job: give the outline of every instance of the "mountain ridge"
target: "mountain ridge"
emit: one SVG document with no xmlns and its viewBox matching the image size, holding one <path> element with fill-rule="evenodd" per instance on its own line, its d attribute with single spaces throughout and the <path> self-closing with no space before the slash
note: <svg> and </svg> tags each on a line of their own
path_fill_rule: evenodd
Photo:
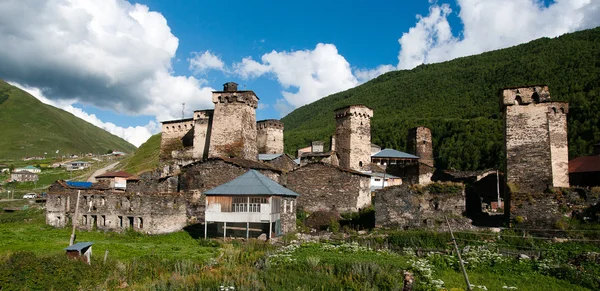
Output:
<svg viewBox="0 0 600 291">
<path fill-rule="evenodd" d="M 99 153 L 105 153 L 109 150 L 115 150 L 127 152 L 133 152 L 135 146 L 116 136 L 61 109 L 43 103 L 26 92 L 1 80 L 0 81 L 0 135 L 0 159 L 13 159 L 28 156 L 43 156 L 45 152 L 51 155 L 55 155 L 58 149 L 60 155 L 64 154 Z"/>
</svg>

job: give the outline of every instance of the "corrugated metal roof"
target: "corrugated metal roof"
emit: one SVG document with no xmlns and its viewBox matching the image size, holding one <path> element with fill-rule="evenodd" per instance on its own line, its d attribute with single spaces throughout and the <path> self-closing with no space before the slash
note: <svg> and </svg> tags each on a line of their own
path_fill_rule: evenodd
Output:
<svg viewBox="0 0 600 291">
<path fill-rule="evenodd" d="M 113 178 L 117 177 L 126 178 L 133 176 L 133 175 L 127 172 L 123 171 L 118 171 L 116 172 L 110 172 L 102 174 L 103 175 L 96 176 L 96 178 Z"/>
<path fill-rule="evenodd" d="M 392 149 L 384 149 L 371 156 L 377 158 L 396 158 L 415 159 L 419 159 L 419 157 L 414 155 L 399 151 Z"/>
<path fill-rule="evenodd" d="M 275 159 L 281 156 L 283 154 L 259 154 L 258 157 L 259 160 L 264 161 L 270 161 Z"/>
<path fill-rule="evenodd" d="M 67 251 L 80 251 L 94 244 L 92 243 L 94 242 L 81 242 L 74 244 L 64 249 Z"/>
<path fill-rule="evenodd" d="M 67 185 L 71 186 L 72 187 L 85 188 L 89 188 L 91 187 L 93 183 L 91 182 L 82 182 L 70 181 L 66 181 Z"/>
<path fill-rule="evenodd" d="M 587 156 L 583 157 L 579 157 L 569 161 L 569 173 L 573 173 L 594 172 L 600 172 L 600 156 Z"/>
<path fill-rule="evenodd" d="M 249 171 L 233 180 L 205 192 L 206 195 L 268 195 L 291 196 L 298 196 L 300 195 L 286 188 L 255 170 L 249 170 Z"/>
</svg>

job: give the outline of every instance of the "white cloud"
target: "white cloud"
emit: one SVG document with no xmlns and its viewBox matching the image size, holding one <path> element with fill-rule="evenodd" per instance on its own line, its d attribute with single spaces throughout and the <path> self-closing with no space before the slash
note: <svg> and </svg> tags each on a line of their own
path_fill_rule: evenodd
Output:
<svg viewBox="0 0 600 291">
<path fill-rule="evenodd" d="M 181 103 L 186 102 L 186 108 L 212 108 L 210 88 L 203 87 L 204 81 L 193 77 L 179 76 L 174 75 L 171 66 L 180 41 L 172 34 L 165 18 L 159 13 L 152 11 L 145 5 L 132 4 L 124 0 L 83 0 L 79 1 L 63 0 L 7 0 L 0 3 L 0 78 L 27 86 L 41 88 L 49 100 L 73 99 L 102 108 L 130 114 L 154 115 L 160 120 L 178 118 L 181 113 Z"/>
<path fill-rule="evenodd" d="M 361 84 L 377 77 L 378 76 L 396 69 L 395 66 L 387 64 L 388 65 L 381 65 L 374 69 L 356 69 L 354 70 L 354 74 Z"/>
<path fill-rule="evenodd" d="M 216 70 L 225 71 L 225 66 L 221 58 L 213 54 L 208 50 L 201 54 L 193 51 L 193 58 L 189 59 L 189 70 L 194 72 L 196 74 L 204 73 L 212 69 Z"/>
<path fill-rule="evenodd" d="M 306 50 L 287 52 L 281 52 L 273 51 L 262 56 L 260 63 L 249 57 L 243 59 L 241 63 L 234 64 L 235 72 L 244 78 L 257 77 L 267 73 L 272 73 L 284 89 L 282 93 L 284 100 L 279 101 L 274 107 L 282 110 L 284 102 L 295 108 L 310 103 L 330 94 L 354 87 L 359 83 L 353 74 L 349 64 L 343 56 L 339 54 L 335 45 L 318 43 L 314 50 Z M 283 114 L 284 110 L 279 112 Z"/>
<path fill-rule="evenodd" d="M 55 101 L 47 98 L 39 88 L 24 86 L 18 83 L 10 82 L 11 85 L 18 87 L 35 97 L 39 100 L 44 103 L 64 110 L 86 121 L 115 135 L 124 139 L 137 147 L 143 143 L 152 135 L 160 131 L 160 127 L 157 122 L 151 121 L 146 126 L 124 127 L 117 126 L 114 123 L 101 121 L 95 114 L 90 114 L 79 108 L 72 106 L 77 100 L 59 100 Z"/>
<path fill-rule="evenodd" d="M 425 17 L 417 15 L 417 24 L 399 38 L 400 47 L 398 69 L 409 69 L 424 63 L 433 63 L 507 47 L 530 41 L 542 37 L 554 37 L 566 33 L 593 27 L 600 25 L 600 1 L 592 0 L 557 0 L 546 7 L 539 0 L 457 0 L 460 11 L 458 15 L 465 28 L 459 33 L 463 38 L 453 36 L 448 20 L 451 9 L 447 4 L 440 5 L 434 4 L 430 7 L 429 15 Z"/>
</svg>

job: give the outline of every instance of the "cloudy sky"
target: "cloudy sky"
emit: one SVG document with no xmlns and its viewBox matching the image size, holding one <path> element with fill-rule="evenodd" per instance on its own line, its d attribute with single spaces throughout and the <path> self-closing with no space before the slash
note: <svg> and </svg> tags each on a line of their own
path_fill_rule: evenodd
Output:
<svg viewBox="0 0 600 291">
<path fill-rule="evenodd" d="M 0 0 L 0 78 L 24 89 L 44 102 L 66 110 L 139 146 L 152 134 L 159 132 L 160 121 L 182 118 L 182 108 L 185 117 L 191 117 L 192 110 L 212 108 L 211 91 L 221 89 L 224 82 L 235 81 L 243 88 L 255 91 L 260 99 L 257 119 L 280 118 L 296 108 L 336 92 L 349 89 L 391 70 L 410 69 L 422 63 L 433 63 L 515 45 L 541 37 L 551 37 L 600 25 L 600 0 L 533 0 L 379 1 L 302 1 L 291 4 L 280 1 L 88 0 Z"/>
</svg>

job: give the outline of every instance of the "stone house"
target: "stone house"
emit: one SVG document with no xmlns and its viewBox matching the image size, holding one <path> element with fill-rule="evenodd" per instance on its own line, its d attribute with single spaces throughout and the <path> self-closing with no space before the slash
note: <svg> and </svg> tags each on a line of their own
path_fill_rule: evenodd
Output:
<svg viewBox="0 0 600 291">
<path fill-rule="evenodd" d="M 268 238 L 281 235 L 288 232 L 294 231 L 296 226 L 295 203 L 298 194 L 284 187 L 255 170 L 250 170 L 244 174 L 230 181 L 205 192 L 206 198 L 205 223 L 205 238 L 214 234 L 224 237 L 230 236 L 239 237 L 257 237 L 266 232 Z"/>
<path fill-rule="evenodd" d="M 29 172 L 30 171 L 17 171 L 19 172 L 15 172 L 11 173 L 10 181 L 23 182 L 34 182 L 39 180 L 39 176 L 37 174 Z"/>
<path fill-rule="evenodd" d="M 287 173 L 283 185 L 301 195 L 298 199 L 298 207 L 310 212 L 325 210 L 335 210 L 341 212 L 355 212 L 371 205 L 370 184 L 370 175 L 348 169 L 344 169 L 325 163 L 311 163 Z"/>
<path fill-rule="evenodd" d="M 140 179 L 129 173 L 122 171 L 117 172 L 109 172 L 95 177 L 99 183 L 107 183 L 110 188 L 117 190 L 125 190 L 127 185 L 127 179 L 131 180 Z"/>
</svg>

